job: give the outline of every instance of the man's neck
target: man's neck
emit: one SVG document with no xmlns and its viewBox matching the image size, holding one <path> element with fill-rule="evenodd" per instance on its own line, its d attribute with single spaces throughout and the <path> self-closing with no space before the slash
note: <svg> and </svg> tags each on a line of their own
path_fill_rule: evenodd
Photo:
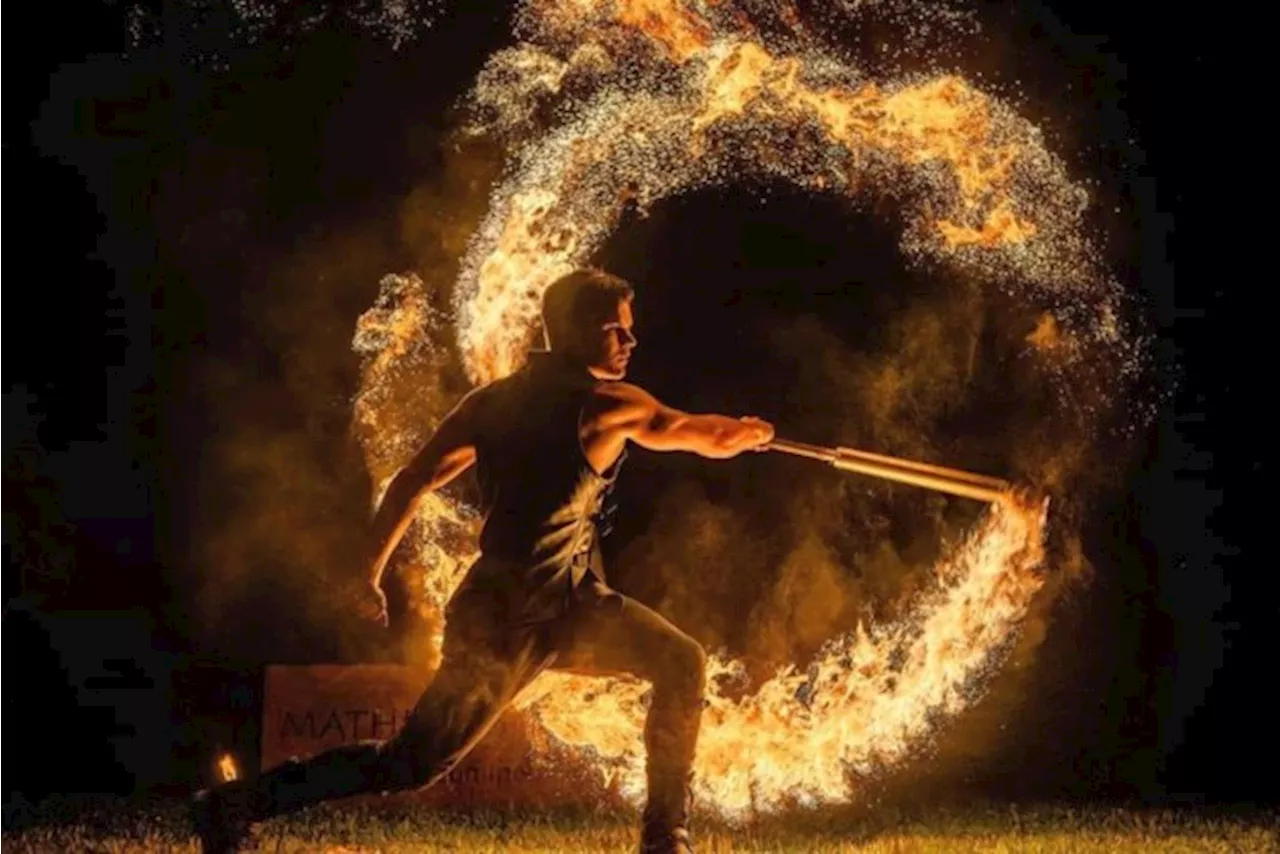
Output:
<svg viewBox="0 0 1280 854">
<path fill-rule="evenodd" d="M 591 373 L 589 368 L 580 361 L 560 351 L 543 349 L 530 351 L 529 356 L 530 362 L 543 365 L 567 376 L 587 382 L 594 382 L 598 381 Z"/>
</svg>

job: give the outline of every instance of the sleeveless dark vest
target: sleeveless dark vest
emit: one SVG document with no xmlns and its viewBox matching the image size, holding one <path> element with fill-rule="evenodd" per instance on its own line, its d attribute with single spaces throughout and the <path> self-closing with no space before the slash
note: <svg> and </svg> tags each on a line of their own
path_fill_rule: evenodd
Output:
<svg viewBox="0 0 1280 854">
<path fill-rule="evenodd" d="M 605 579 L 598 547 L 606 500 L 623 461 L 622 456 L 605 473 L 597 473 L 587 460 L 579 438 L 580 418 L 598 383 L 584 371 L 567 366 L 547 352 L 533 352 L 524 368 L 486 388 L 477 411 L 477 470 L 484 523 L 480 537 L 481 556 L 471 575 L 516 583 L 526 601 L 525 613 L 554 611 L 590 573 L 602 583 Z"/>
</svg>

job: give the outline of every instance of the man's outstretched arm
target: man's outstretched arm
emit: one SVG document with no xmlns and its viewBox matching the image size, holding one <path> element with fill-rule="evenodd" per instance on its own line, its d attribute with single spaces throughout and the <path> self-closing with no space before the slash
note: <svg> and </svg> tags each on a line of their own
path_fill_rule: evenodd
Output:
<svg viewBox="0 0 1280 854">
<path fill-rule="evenodd" d="M 715 459 L 731 458 L 745 451 L 761 448 L 775 437 L 772 425 L 753 416 L 737 418 L 718 414 L 692 414 L 667 406 L 642 389 L 626 383 L 613 383 L 603 389 L 604 409 L 600 422 L 602 430 L 613 432 L 648 449 L 658 451 L 684 451 Z"/>
<path fill-rule="evenodd" d="M 372 523 L 369 582 L 381 599 L 380 586 L 382 575 L 391 556 L 413 519 L 422 501 L 427 494 L 444 486 L 468 469 L 474 463 L 476 456 L 473 428 L 475 397 L 474 392 L 465 398 L 445 418 L 431 438 L 407 465 L 392 480 L 379 506 Z M 378 616 L 385 622 L 385 612 Z"/>
</svg>

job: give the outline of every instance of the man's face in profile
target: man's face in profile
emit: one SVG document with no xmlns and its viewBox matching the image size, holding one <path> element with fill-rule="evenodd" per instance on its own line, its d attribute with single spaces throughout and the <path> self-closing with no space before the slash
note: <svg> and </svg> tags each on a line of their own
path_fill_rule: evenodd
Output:
<svg viewBox="0 0 1280 854">
<path fill-rule="evenodd" d="M 630 299 L 619 299 L 613 308 L 583 331 L 583 355 L 590 373 L 597 379 L 614 381 L 624 379 L 632 351 L 638 343 L 633 333 L 633 317 Z"/>
</svg>

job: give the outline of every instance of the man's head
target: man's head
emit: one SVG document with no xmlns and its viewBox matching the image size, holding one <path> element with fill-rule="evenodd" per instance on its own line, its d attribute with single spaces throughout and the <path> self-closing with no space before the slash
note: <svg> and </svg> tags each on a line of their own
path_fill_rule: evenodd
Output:
<svg viewBox="0 0 1280 854">
<path fill-rule="evenodd" d="M 584 367 L 597 379 L 618 380 L 624 378 L 631 353 L 636 345 L 631 308 L 634 291 L 624 280 L 593 268 L 585 268 L 567 274 L 550 285 L 544 294 L 542 311 L 547 345 L 552 351 Z"/>
</svg>

